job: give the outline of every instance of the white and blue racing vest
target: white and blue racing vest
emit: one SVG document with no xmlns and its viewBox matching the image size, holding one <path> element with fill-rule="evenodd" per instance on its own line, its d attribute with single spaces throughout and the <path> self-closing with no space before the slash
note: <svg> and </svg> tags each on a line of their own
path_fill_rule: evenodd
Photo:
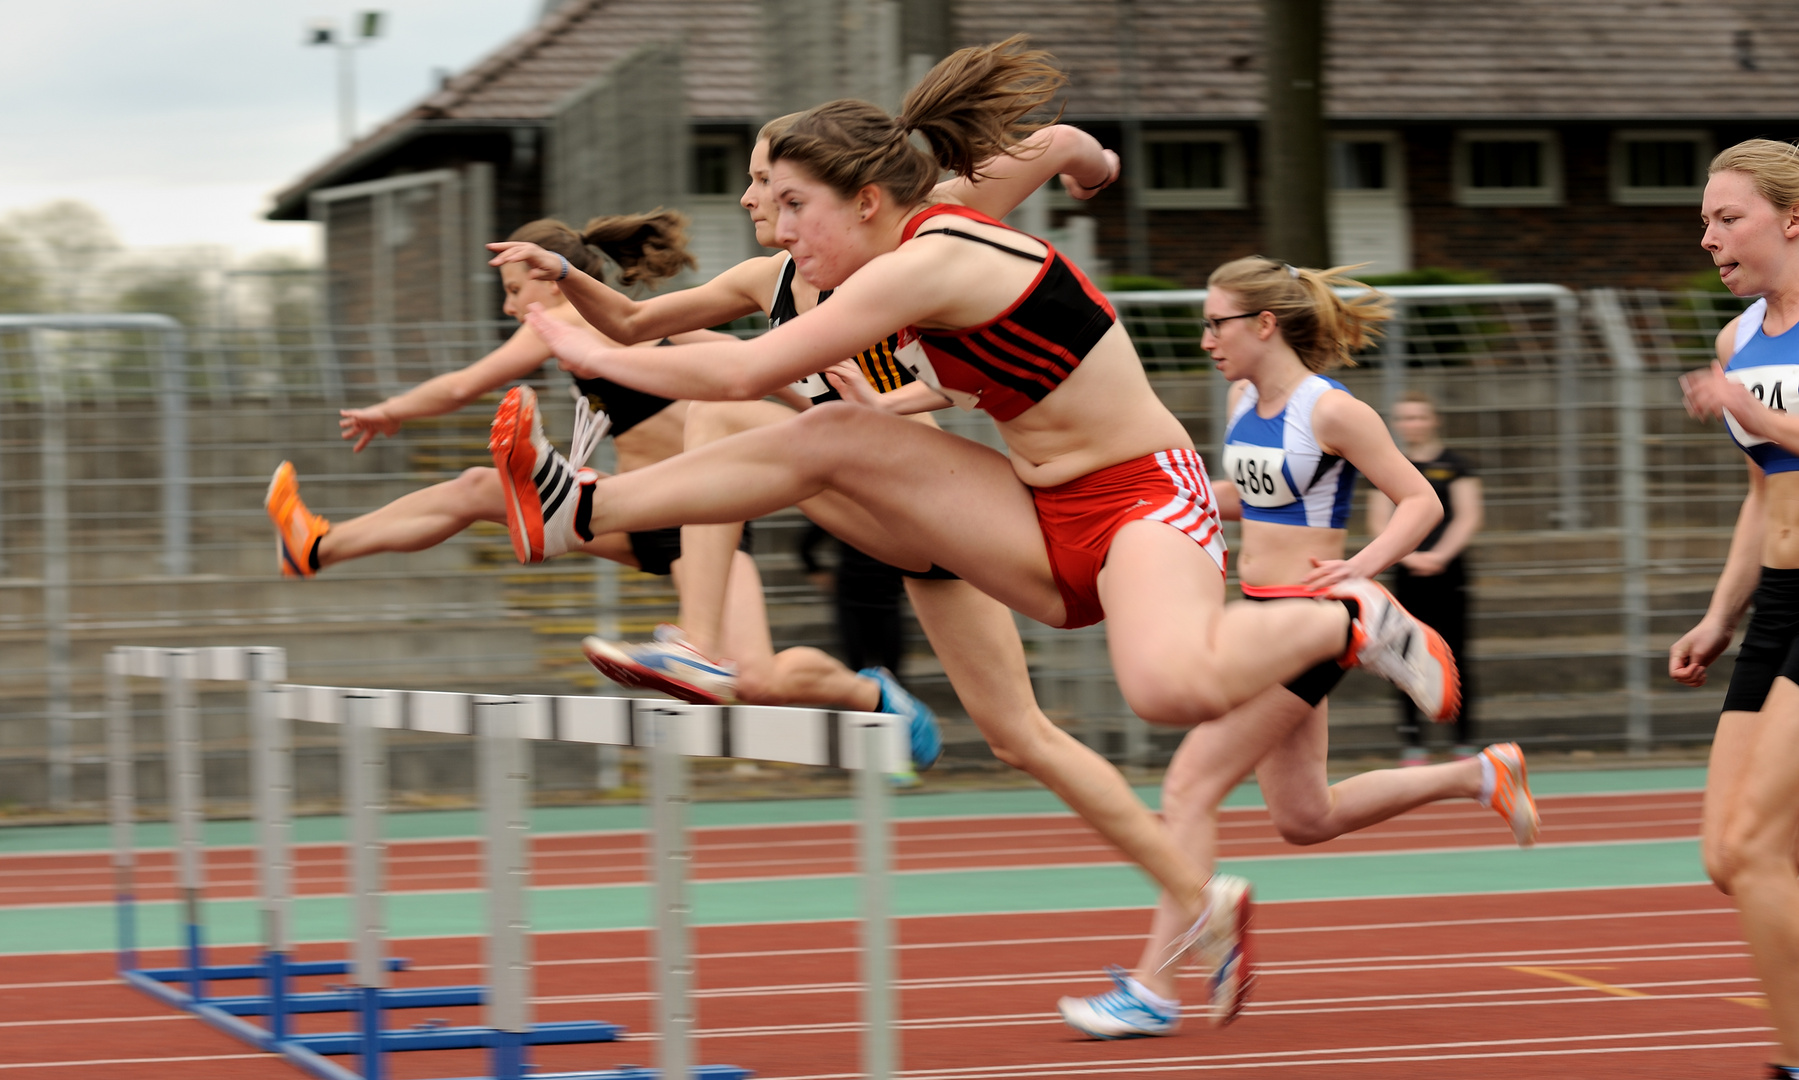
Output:
<svg viewBox="0 0 1799 1080">
<path fill-rule="evenodd" d="M 1733 353 L 1726 367 L 1726 376 L 1743 385 L 1759 400 L 1773 409 L 1784 411 L 1799 393 L 1799 328 L 1792 328 L 1777 337 L 1769 337 L 1761 330 L 1767 307 L 1765 300 L 1758 300 L 1742 313 L 1736 328 Z M 1799 456 L 1777 444 L 1748 434 L 1726 410 L 1724 416 L 1731 438 L 1766 474 L 1799 470 Z"/>
<path fill-rule="evenodd" d="M 1299 526 L 1337 529 L 1346 528 L 1358 472 L 1341 457 L 1323 452 L 1312 426 L 1313 411 L 1319 398 L 1329 390 L 1347 390 L 1340 382 L 1314 374 L 1295 387 L 1282 411 L 1271 418 L 1256 414 L 1259 396 L 1254 384 L 1247 385 L 1230 417 L 1224 444 L 1225 471 L 1239 491 L 1243 519 Z"/>
</svg>

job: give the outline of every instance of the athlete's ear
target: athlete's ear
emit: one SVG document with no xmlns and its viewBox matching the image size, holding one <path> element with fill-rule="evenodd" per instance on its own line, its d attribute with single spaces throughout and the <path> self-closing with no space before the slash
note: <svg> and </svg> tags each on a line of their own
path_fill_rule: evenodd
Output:
<svg viewBox="0 0 1799 1080">
<path fill-rule="evenodd" d="M 1257 314 L 1256 326 L 1258 339 L 1265 341 L 1270 339 L 1278 329 L 1278 317 L 1272 312 L 1265 310 Z"/>
<path fill-rule="evenodd" d="M 1784 216 L 1783 227 L 1783 234 L 1788 240 L 1799 239 L 1799 204 L 1789 208 Z"/>
<path fill-rule="evenodd" d="M 857 193 L 857 206 L 858 220 L 864 222 L 871 220 L 880 210 L 884 202 L 884 191 L 877 185 L 872 183 L 863 186 Z"/>
</svg>

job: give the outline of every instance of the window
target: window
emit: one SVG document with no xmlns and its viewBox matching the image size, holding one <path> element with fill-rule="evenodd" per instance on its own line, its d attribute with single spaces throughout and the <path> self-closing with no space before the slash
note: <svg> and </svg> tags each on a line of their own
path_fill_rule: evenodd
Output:
<svg viewBox="0 0 1799 1080">
<path fill-rule="evenodd" d="M 1144 173 L 1143 204 L 1149 208 L 1241 208 L 1244 204 L 1240 145 L 1236 132 L 1154 132 L 1144 132 Z"/>
<path fill-rule="evenodd" d="M 746 182 L 745 167 L 740 159 L 741 141 L 734 136 L 724 135 L 699 135 L 694 137 L 692 152 L 690 181 L 691 193 L 697 195 L 739 195 Z"/>
<path fill-rule="evenodd" d="M 1390 187 L 1387 160 L 1391 139 L 1363 139 L 1350 136 L 1333 138 L 1331 145 L 1331 184 L 1334 189 L 1346 191 L 1386 190 Z"/>
<path fill-rule="evenodd" d="M 1515 206 L 1554 205 L 1561 201 L 1561 166 L 1558 141 L 1553 133 L 1536 131 L 1475 131 L 1458 133 L 1455 164 L 1457 202 L 1466 206 Z"/>
<path fill-rule="evenodd" d="M 1614 202 L 1626 205 L 1696 205 L 1703 192 L 1707 167 L 1712 151 L 1709 133 L 1698 131 L 1626 131 L 1615 132 L 1612 149 L 1612 193 Z"/>
</svg>

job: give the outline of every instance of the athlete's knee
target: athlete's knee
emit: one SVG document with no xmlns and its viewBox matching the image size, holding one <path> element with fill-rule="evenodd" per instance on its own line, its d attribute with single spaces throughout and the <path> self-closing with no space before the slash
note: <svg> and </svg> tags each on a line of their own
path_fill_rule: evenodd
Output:
<svg viewBox="0 0 1799 1080">
<path fill-rule="evenodd" d="M 1331 827 L 1326 815 L 1269 806 L 1272 822 L 1280 836 L 1289 843 L 1299 846 L 1312 846 L 1335 838 L 1340 832 Z"/>
<path fill-rule="evenodd" d="M 1223 716 L 1233 704 L 1216 690 L 1214 682 L 1207 678 L 1194 678 L 1163 674 L 1151 676 L 1127 677 L 1120 673 L 1119 684 L 1121 693 L 1132 712 L 1148 723 L 1167 726 L 1187 727 Z"/>
<path fill-rule="evenodd" d="M 1010 767 L 1036 775 L 1039 766 L 1048 760 L 1051 749 L 1049 741 L 1059 732 L 1040 711 L 1033 709 L 1016 723 L 980 723 L 982 718 L 971 715 L 986 737 L 990 750 L 1000 762 Z"/>
</svg>

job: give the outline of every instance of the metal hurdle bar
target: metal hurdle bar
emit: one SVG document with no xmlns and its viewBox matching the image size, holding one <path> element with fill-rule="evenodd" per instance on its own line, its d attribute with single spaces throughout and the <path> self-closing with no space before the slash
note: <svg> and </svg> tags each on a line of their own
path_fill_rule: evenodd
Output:
<svg viewBox="0 0 1799 1080">
<path fill-rule="evenodd" d="M 688 756 L 735 757 L 843 767 L 857 771 L 863 879 L 864 1073 L 880 1080 L 896 1075 L 899 1052 L 890 947 L 888 774 L 908 755 L 904 726 L 892 715 L 765 707 L 710 707 L 644 699 L 481 695 L 284 685 L 285 653 L 273 648 L 168 649 L 120 647 L 108 654 L 109 771 L 119 903 L 119 973 L 137 988 L 261 1049 L 280 1054 L 322 1080 L 382 1080 L 387 1051 L 488 1047 L 494 1080 L 522 1080 L 529 1068 L 525 1047 L 535 1044 L 609 1041 L 622 1029 L 602 1022 L 531 1023 L 527 916 L 529 758 L 522 741 L 540 739 L 645 747 L 651 755 L 653 874 L 656 898 L 659 1071 L 632 1068 L 580 1073 L 529 1073 L 536 1080 L 643 1080 L 660 1075 L 732 1080 L 750 1075 L 736 1066 L 694 1066 L 687 886 L 687 763 Z M 478 735 L 489 889 L 488 986 L 390 989 L 386 976 L 406 962 L 385 958 L 379 874 L 385 775 L 382 728 Z M 256 760 L 257 808 L 265 956 L 259 965 L 205 965 L 201 917 L 202 814 L 197 727 L 190 682 L 194 678 L 248 681 Z M 295 719 L 340 724 L 355 912 L 353 961 L 295 962 L 290 959 L 292 743 L 287 724 Z M 135 814 L 129 676 L 164 678 L 171 779 L 171 815 L 178 829 L 187 964 L 181 968 L 138 970 L 132 830 Z M 388 1008 L 486 1004 L 487 1027 L 386 1029 L 380 1018 Z M 295 1036 L 289 1021 L 298 1012 L 348 1012 L 360 1019 L 354 1032 Z M 352 990 L 295 994 L 288 983 L 295 975 L 346 974 L 356 977 Z M 209 980 L 258 978 L 267 986 L 263 995 L 207 998 Z M 362 1073 L 340 1067 L 322 1055 L 360 1054 Z M 267 1029 L 238 1018 L 245 1015 L 268 1015 Z"/>
</svg>

